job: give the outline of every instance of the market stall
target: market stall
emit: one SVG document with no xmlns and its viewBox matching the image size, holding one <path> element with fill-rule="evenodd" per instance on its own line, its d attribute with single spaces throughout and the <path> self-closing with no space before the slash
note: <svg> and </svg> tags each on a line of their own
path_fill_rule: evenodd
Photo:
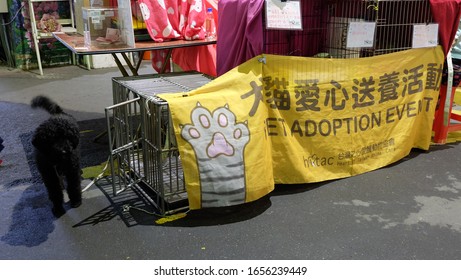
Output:
<svg viewBox="0 0 461 280">
<path fill-rule="evenodd" d="M 275 184 L 309 183 L 353 176 L 392 164 L 408 155 L 412 148 L 428 149 L 431 143 L 433 120 L 439 93 L 445 54 L 442 47 L 437 47 L 438 26 L 428 1 L 315 1 L 290 3 L 299 7 L 299 17 L 291 17 L 295 28 L 267 28 L 268 22 L 277 16 L 266 16 L 269 11 L 262 1 L 241 1 L 221 0 L 219 4 L 219 28 L 217 46 L 217 68 L 218 78 L 197 89 L 176 94 L 172 93 L 157 95 L 172 114 L 161 124 L 153 125 L 157 131 L 167 131 L 156 150 L 174 147 L 177 152 L 172 154 L 181 168 L 189 205 L 193 209 L 234 205 L 253 201 L 271 192 Z M 154 162 L 143 162 L 155 166 L 163 158 L 159 155 Z"/>
</svg>

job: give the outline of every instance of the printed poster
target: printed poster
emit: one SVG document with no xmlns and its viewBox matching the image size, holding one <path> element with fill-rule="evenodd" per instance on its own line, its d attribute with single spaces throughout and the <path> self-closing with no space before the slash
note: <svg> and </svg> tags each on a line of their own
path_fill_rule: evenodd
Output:
<svg viewBox="0 0 461 280">
<path fill-rule="evenodd" d="M 367 58 L 331 59 L 264 55 L 253 58 L 202 87 L 187 93 L 159 95 L 168 101 L 186 180 L 190 209 L 234 205 L 253 201 L 271 192 L 276 184 L 288 184 L 309 183 L 349 177 L 380 168 L 396 162 L 409 154 L 412 148 L 428 149 L 431 141 L 432 124 L 440 86 L 444 56 L 440 47 L 411 50 Z"/>
</svg>

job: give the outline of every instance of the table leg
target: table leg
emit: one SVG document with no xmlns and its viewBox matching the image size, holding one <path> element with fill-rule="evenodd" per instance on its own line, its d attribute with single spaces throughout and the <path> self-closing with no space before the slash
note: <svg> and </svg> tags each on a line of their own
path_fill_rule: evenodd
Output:
<svg viewBox="0 0 461 280">
<path fill-rule="evenodd" d="M 166 65 L 168 65 L 168 63 L 171 57 L 172 51 L 174 49 L 168 49 L 167 56 L 166 56 L 161 69 L 160 74 L 164 74 L 166 69 Z"/>
<path fill-rule="evenodd" d="M 139 58 L 135 65 L 132 64 L 129 58 L 126 53 L 120 53 L 126 63 L 128 68 L 130 69 L 133 76 L 139 76 L 138 71 L 141 65 L 143 56 L 145 51 L 139 51 L 138 54 Z M 112 53 L 112 55 L 117 65 L 123 76 L 126 76 L 124 77 L 130 76 L 121 62 L 116 53 Z"/>
<path fill-rule="evenodd" d="M 133 66 L 130 60 L 126 54 L 127 53 L 121 53 L 121 54 L 125 61 L 128 67 L 131 71 L 133 75 L 134 76 L 138 76 L 137 69 L 134 67 Z"/>
<path fill-rule="evenodd" d="M 120 71 L 124 77 L 128 77 L 129 76 L 128 72 L 127 72 L 116 54 L 117 53 L 112 53 L 112 55 Z"/>
<path fill-rule="evenodd" d="M 138 52 L 139 57 L 138 58 L 138 60 L 136 66 L 136 71 L 138 71 L 143 60 L 144 55 L 145 51 L 142 51 Z"/>
</svg>

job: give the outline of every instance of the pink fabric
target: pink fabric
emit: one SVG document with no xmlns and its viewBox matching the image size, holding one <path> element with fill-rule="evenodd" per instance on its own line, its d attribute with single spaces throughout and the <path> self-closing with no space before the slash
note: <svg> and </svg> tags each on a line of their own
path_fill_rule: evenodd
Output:
<svg viewBox="0 0 461 280">
<path fill-rule="evenodd" d="M 461 0 L 430 0 L 431 7 L 432 13 L 434 19 L 439 25 L 439 32 L 440 44 L 442 45 L 445 55 L 447 55 L 455 36 L 459 24 L 461 12 Z"/>
<path fill-rule="evenodd" d="M 219 28 L 218 32 L 217 53 L 217 72 L 218 76 L 223 74 L 251 58 L 262 53 L 263 49 L 263 16 L 262 9 L 264 6 L 264 0 L 220 0 L 218 3 L 218 10 L 219 14 L 218 23 Z"/>
<path fill-rule="evenodd" d="M 157 42 L 161 42 L 166 40 L 183 39 L 188 40 L 205 39 L 205 34 L 204 25 L 207 7 L 212 7 L 217 23 L 217 0 L 191 0 L 187 1 L 181 0 L 138 0 L 148 32 L 153 40 Z M 186 48 L 173 50 L 172 57 L 173 61 L 177 64 L 185 71 L 196 70 L 212 76 L 216 76 L 216 49 L 213 45 L 204 47 Z M 151 52 L 152 66 L 157 72 L 161 72 L 168 50 L 159 50 Z M 164 72 L 169 72 L 171 67 L 170 62 L 168 60 Z"/>
<path fill-rule="evenodd" d="M 208 75 L 215 77 L 217 76 L 216 65 L 216 45 L 206 45 L 208 46 L 193 47 L 178 49 L 174 49 L 172 54 L 173 62 L 180 66 L 182 70 L 186 71 L 190 71 L 195 70 Z M 214 17 L 216 23 L 218 23 L 218 5 L 218 0 L 206 0 L 206 8 L 212 8 Z M 219 26 L 217 24 L 215 29 L 219 30 Z"/>
<path fill-rule="evenodd" d="M 165 68 L 166 69 L 162 69 L 165 60 L 168 52 L 168 50 L 154 50 L 156 51 L 151 51 L 151 55 L 152 67 L 159 73 L 163 72 L 166 73 L 170 72 L 171 66 L 170 60 L 166 61 Z"/>
<path fill-rule="evenodd" d="M 178 0 L 139 0 L 138 2 L 149 33 L 152 39 L 157 42 L 161 42 L 165 40 L 178 39 L 184 39 L 188 40 L 199 39 L 204 39 L 205 34 L 202 26 L 204 25 L 205 17 L 205 3 L 201 0 L 186 1 Z"/>
</svg>

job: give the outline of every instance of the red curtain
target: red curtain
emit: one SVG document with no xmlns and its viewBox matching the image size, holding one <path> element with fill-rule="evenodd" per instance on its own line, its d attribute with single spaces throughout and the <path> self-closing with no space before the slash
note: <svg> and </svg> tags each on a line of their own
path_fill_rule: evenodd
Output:
<svg viewBox="0 0 461 280">
<path fill-rule="evenodd" d="M 445 55 L 447 54 L 455 37 L 456 32 L 458 28 L 459 23 L 461 14 L 461 0 L 430 0 L 431 9 L 434 20 L 439 24 L 439 32 L 440 44 L 443 48 Z"/>
</svg>

